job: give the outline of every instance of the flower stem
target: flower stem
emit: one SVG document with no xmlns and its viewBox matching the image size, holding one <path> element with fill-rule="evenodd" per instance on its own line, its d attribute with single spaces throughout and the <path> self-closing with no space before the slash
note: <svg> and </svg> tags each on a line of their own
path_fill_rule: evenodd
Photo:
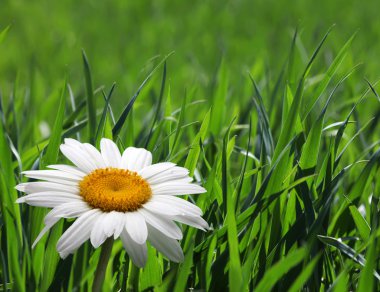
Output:
<svg viewBox="0 0 380 292">
<path fill-rule="evenodd" d="M 102 291 L 102 288 L 104 280 L 106 270 L 107 266 L 111 253 L 114 240 L 112 236 L 103 243 L 99 260 L 97 268 L 95 274 L 94 282 L 93 283 L 92 290 L 93 292 L 97 292 Z"/>
</svg>

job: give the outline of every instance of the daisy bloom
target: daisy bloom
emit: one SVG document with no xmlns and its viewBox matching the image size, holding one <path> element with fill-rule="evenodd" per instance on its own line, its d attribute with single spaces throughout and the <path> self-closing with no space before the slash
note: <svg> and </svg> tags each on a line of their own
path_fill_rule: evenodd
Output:
<svg viewBox="0 0 380 292">
<path fill-rule="evenodd" d="M 22 172 L 27 178 L 42 180 L 18 184 L 16 189 L 27 194 L 17 200 L 17 203 L 25 203 L 35 206 L 53 208 L 44 219 L 45 226 L 34 242 L 33 247 L 50 228 L 62 218 L 77 218 L 73 224 L 64 232 L 57 244 L 57 249 L 62 259 L 75 252 L 88 238 L 95 249 L 99 247 L 108 237 L 121 238 L 123 245 L 133 262 L 139 267 L 143 267 L 147 259 L 147 240 L 159 251 L 172 261 L 181 262 L 184 258 L 182 249 L 178 241 L 182 239 L 182 231 L 175 221 L 205 230 L 209 227 L 206 221 L 201 216 L 203 211 L 195 205 L 176 196 L 178 195 L 206 193 L 204 188 L 192 182 L 187 169 L 168 162 L 152 164 L 152 154 L 145 149 L 129 147 L 121 154 L 115 143 L 111 140 L 103 138 L 100 144 L 101 152 L 88 143 L 81 143 L 73 139 L 66 139 L 60 147 L 61 152 L 75 165 L 49 165 L 50 170 L 39 170 Z"/>
</svg>

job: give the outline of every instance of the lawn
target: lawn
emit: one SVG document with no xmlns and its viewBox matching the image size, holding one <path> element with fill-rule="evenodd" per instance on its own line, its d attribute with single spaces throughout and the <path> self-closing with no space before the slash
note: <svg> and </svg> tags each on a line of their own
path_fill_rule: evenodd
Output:
<svg viewBox="0 0 380 292">
<path fill-rule="evenodd" d="M 380 22 L 376 0 L 362 3 L 351 1 L 225 1 L 89 1 L 5 1 L 0 6 L 0 291 L 146 291 L 376 291 L 380 289 L 380 246 L 379 209 L 380 120 L 379 56 Z M 195 183 L 208 191 L 200 194 L 181 193 L 181 198 L 198 206 L 210 227 L 205 231 L 180 223 L 183 237 L 179 242 L 184 254 L 183 261 L 177 263 L 161 253 L 148 240 L 146 265 L 139 269 L 120 239 L 108 240 L 96 249 L 88 239 L 72 254 L 62 259 L 57 250 L 57 243 L 62 234 L 79 219 L 60 219 L 33 249 L 33 243 L 44 226 L 44 218 L 51 209 L 15 203 L 24 193 L 14 188 L 19 184 L 34 181 L 21 173 L 27 170 L 45 170 L 52 164 L 74 164 L 59 150 L 66 137 L 101 148 L 103 137 L 113 140 L 121 151 L 129 147 L 145 148 L 152 153 L 153 163 L 171 162 L 188 169 Z"/>
</svg>

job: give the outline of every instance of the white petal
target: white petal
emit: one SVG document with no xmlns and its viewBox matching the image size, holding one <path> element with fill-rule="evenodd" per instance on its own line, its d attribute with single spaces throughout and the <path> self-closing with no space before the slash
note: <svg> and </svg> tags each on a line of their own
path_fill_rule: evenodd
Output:
<svg viewBox="0 0 380 292">
<path fill-rule="evenodd" d="M 56 165 L 49 165 L 48 168 L 59 170 L 64 172 L 71 173 L 81 178 L 82 178 L 87 175 L 87 174 L 82 171 L 77 167 L 69 165 L 58 164 Z"/>
<path fill-rule="evenodd" d="M 101 213 L 103 214 L 99 214 L 98 218 L 97 218 L 93 228 L 92 229 L 90 236 L 90 241 L 94 248 L 98 248 L 100 245 L 104 243 L 104 242 L 107 238 L 107 236 L 104 231 L 104 219 L 107 215 L 107 213 Z"/>
<path fill-rule="evenodd" d="M 121 155 L 119 150 L 117 146 L 113 141 L 109 139 L 103 138 L 100 143 L 101 151 L 102 156 L 107 167 L 113 167 L 118 168 L 120 167 Z"/>
<path fill-rule="evenodd" d="M 174 216 L 169 216 L 167 217 L 178 222 L 194 227 L 202 230 L 205 231 L 209 230 L 210 228 L 208 224 L 202 217 L 198 216 L 189 216 L 178 215 Z"/>
<path fill-rule="evenodd" d="M 119 212 L 115 212 L 114 217 L 114 239 L 117 239 L 120 235 L 123 230 L 124 230 L 125 224 L 125 213 Z"/>
<path fill-rule="evenodd" d="M 123 231 L 120 236 L 121 239 L 124 247 L 126 250 L 129 256 L 137 267 L 141 268 L 145 266 L 147 259 L 147 248 L 145 243 L 140 245 L 141 244 L 138 244 L 131 238 L 126 230 L 123 230 Z"/>
<path fill-rule="evenodd" d="M 29 182 L 27 183 L 22 183 L 16 186 L 15 188 L 20 191 L 29 194 L 38 192 L 53 191 L 60 191 L 67 192 L 75 194 L 79 194 L 79 189 L 77 186 L 65 185 L 59 183 L 47 182 Z"/>
<path fill-rule="evenodd" d="M 82 146 L 87 152 L 93 160 L 93 163 L 96 164 L 97 168 L 103 168 L 107 167 L 106 163 L 105 163 L 103 158 L 101 154 L 93 145 L 86 143 L 85 142 Z"/>
<path fill-rule="evenodd" d="M 67 256 L 68 254 L 72 253 L 90 237 L 90 234 L 95 222 L 97 217 L 101 212 L 95 209 L 85 213 L 76 220 L 64 233 L 59 240 L 57 244 L 57 249 L 61 256 Z"/>
<path fill-rule="evenodd" d="M 86 173 L 90 173 L 91 172 L 97 168 L 95 164 L 85 150 L 84 152 L 81 147 L 77 146 L 71 146 L 67 144 L 62 144 L 60 147 L 61 152 L 73 163 L 79 168 Z"/>
<path fill-rule="evenodd" d="M 177 240 L 170 238 L 166 237 L 166 236 L 156 229 L 149 225 L 148 226 L 148 234 L 149 232 L 148 238 L 149 242 L 159 251 L 172 261 L 177 262 L 181 262 L 185 259 L 184 258 L 183 252 Z"/>
<path fill-rule="evenodd" d="M 20 198 L 15 201 L 18 203 L 26 203 L 33 206 L 37 206 L 46 207 L 50 208 L 55 207 L 61 204 L 76 201 L 82 201 L 82 197 L 81 197 L 77 195 L 63 192 L 53 192 L 49 191 L 51 192 L 46 192 L 34 193 Z"/>
<path fill-rule="evenodd" d="M 163 163 L 159 163 L 155 164 L 145 167 L 141 170 L 138 172 L 140 176 L 144 178 L 144 179 L 148 179 L 169 169 L 175 167 L 175 164 L 170 162 L 161 162 Z M 124 151 L 123 155 L 123 157 L 125 153 Z"/>
<path fill-rule="evenodd" d="M 164 205 L 165 206 L 161 210 L 157 210 L 159 213 L 164 214 L 168 214 L 167 209 L 171 209 L 169 212 L 174 215 L 184 215 L 199 216 L 203 214 L 202 210 L 197 206 L 183 199 L 173 196 L 168 196 L 162 195 L 160 196 L 153 196 L 148 203 L 152 202 L 153 203 L 159 203 Z M 143 205 L 146 206 L 146 204 Z"/>
<path fill-rule="evenodd" d="M 72 138 L 65 138 L 64 141 L 65 144 L 71 146 L 75 147 L 79 147 L 80 148 L 82 144 L 82 143 Z"/>
<path fill-rule="evenodd" d="M 152 161 L 152 156 L 151 152 L 147 151 L 148 150 L 142 148 L 128 147 L 123 153 L 121 160 L 121 167 L 130 170 L 135 171 L 137 172 L 150 165 L 151 165 Z"/>
<path fill-rule="evenodd" d="M 151 225 L 163 233 L 167 236 L 176 239 L 182 239 L 182 232 L 180 228 L 172 221 L 171 220 L 159 215 L 156 215 L 143 208 L 141 208 L 137 211 L 142 215 L 143 215 L 147 223 Z"/>
<path fill-rule="evenodd" d="M 119 212 L 113 211 L 111 212 L 107 212 L 106 215 L 103 220 L 104 232 L 107 236 L 108 237 L 113 236 L 116 230 L 124 227 L 124 220 L 120 221 L 120 219 Z"/>
<path fill-rule="evenodd" d="M 128 212 L 126 213 L 125 214 L 125 226 L 126 230 L 130 236 L 136 243 L 141 244 L 145 244 L 148 235 L 146 223 L 143 215 L 142 215 L 138 212 Z"/>
<path fill-rule="evenodd" d="M 175 166 L 173 167 L 165 170 L 155 174 L 147 179 L 147 181 L 151 184 L 157 184 L 165 182 L 179 180 L 183 180 L 189 182 L 193 181 L 191 180 L 193 179 L 188 176 L 189 172 L 186 168 Z"/>
<path fill-rule="evenodd" d="M 158 215 L 162 214 L 167 215 L 177 215 L 178 213 L 175 209 L 170 207 L 170 205 L 160 202 L 157 201 L 152 199 L 143 205 L 143 208 L 153 213 Z"/>
<path fill-rule="evenodd" d="M 64 218 L 75 218 L 80 216 L 88 211 L 92 210 L 92 209 L 86 202 L 82 201 L 80 202 L 71 202 L 60 205 L 56 207 L 51 211 L 48 213 L 44 220 L 45 224 L 48 224 L 48 220 L 53 217 Z"/>
<path fill-rule="evenodd" d="M 48 181 L 62 183 L 71 185 L 76 184 L 83 178 L 72 173 L 56 170 L 36 170 L 34 171 L 26 171 L 22 172 L 26 177 L 36 179 L 46 180 Z"/>
<path fill-rule="evenodd" d="M 185 183 L 167 182 L 165 183 L 158 184 L 156 185 L 152 185 L 151 187 L 153 195 L 179 195 L 196 194 L 205 193 L 207 190 L 200 186 L 195 184 Z"/>
<path fill-rule="evenodd" d="M 56 207 L 47 214 L 44 219 L 45 226 L 41 232 L 39 234 L 35 240 L 32 246 L 33 249 L 38 242 L 49 229 L 54 225 L 62 218 L 71 218 L 79 216 L 85 212 L 89 211 L 90 210 L 86 203 L 82 202 L 80 203 L 68 203 L 60 205 Z"/>
<path fill-rule="evenodd" d="M 107 166 L 104 162 L 103 158 L 98 150 L 92 145 L 88 143 L 81 143 L 78 141 L 73 139 L 67 138 L 69 139 L 65 139 L 65 143 L 70 146 L 79 148 L 85 155 L 87 159 L 91 160 L 92 163 L 98 168 L 104 168 Z"/>
</svg>

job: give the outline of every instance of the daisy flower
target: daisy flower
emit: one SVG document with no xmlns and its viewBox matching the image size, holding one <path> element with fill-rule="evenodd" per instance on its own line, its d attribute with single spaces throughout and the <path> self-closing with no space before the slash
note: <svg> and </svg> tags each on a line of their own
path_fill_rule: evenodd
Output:
<svg viewBox="0 0 380 292">
<path fill-rule="evenodd" d="M 88 143 L 81 143 L 73 139 L 66 139 L 60 147 L 61 152 L 75 165 L 50 165 L 48 170 L 24 171 L 24 175 L 29 178 L 42 180 L 18 184 L 16 189 L 27 194 L 17 200 L 17 203 L 26 203 L 33 206 L 53 208 L 44 219 L 45 226 L 34 242 L 33 247 L 50 228 L 62 218 L 77 218 L 73 224 L 64 232 L 57 244 L 57 249 L 62 259 L 75 252 L 88 238 L 95 249 L 109 237 L 120 238 L 125 249 L 134 263 L 139 267 L 143 267 L 147 259 L 147 240 L 159 251 L 173 262 L 181 262 L 184 258 L 182 249 L 178 241 L 182 239 L 182 231 L 175 221 L 204 230 L 208 229 L 208 224 L 202 217 L 202 210 L 195 205 L 176 196 L 178 195 L 206 193 L 204 188 L 192 182 L 187 169 L 168 162 L 152 164 L 152 154 L 145 149 L 129 147 L 121 154 L 115 143 L 111 140 L 103 138 L 100 144 L 101 152 Z"/>
</svg>

